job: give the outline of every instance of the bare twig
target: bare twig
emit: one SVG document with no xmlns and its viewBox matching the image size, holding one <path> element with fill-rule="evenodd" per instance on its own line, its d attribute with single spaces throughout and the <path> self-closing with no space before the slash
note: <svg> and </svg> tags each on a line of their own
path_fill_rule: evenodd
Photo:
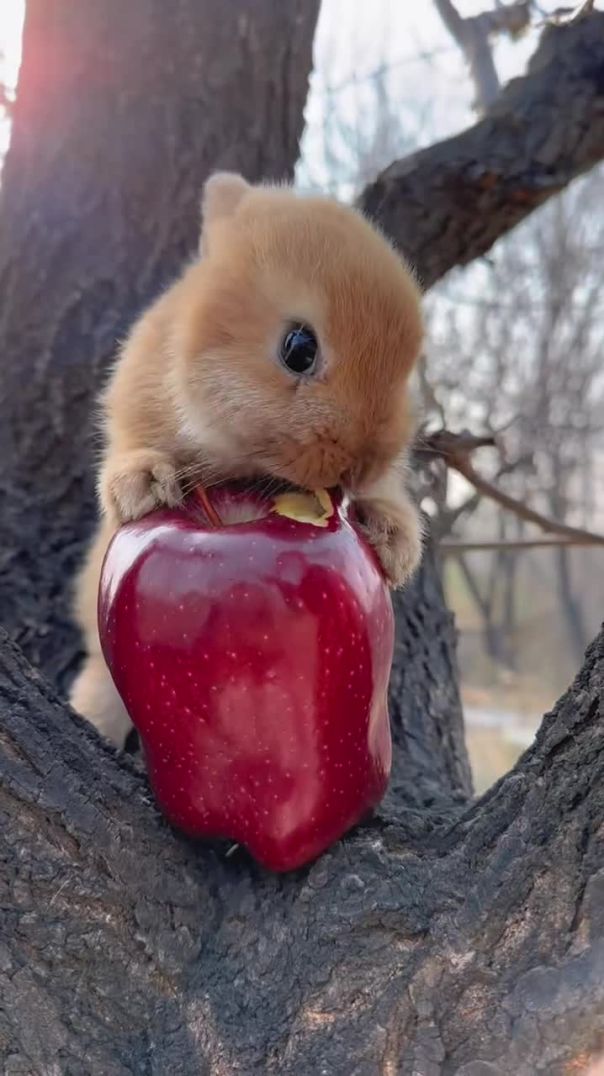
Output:
<svg viewBox="0 0 604 1076">
<path fill-rule="evenodd" d="M 477 99 L 476 105 L 479 111 L 486 111 L 499 95 L 500 84 L 490 45 L 490 37 L 497 33 L 519 34 L 530 22 L 530 4 L 525 0 L 505 5 L 499 5 L 495 8 L 472 17 L 462 18 L 451 0 L 434 0 L 435 6 L 445 26 L 460 48 L 468 64 L 476 91 Z"/>
<path fill-rule="evenodd" d="M 466 453 L 452 451 L 446 458 L 446 463 L 464 477 L 475 489 L 513 513 L 520 518 L 536 525 L 546 532 L 556 534 L 564 538 L 578 541 L 582 544 L 604 545 L 604 536 L 582 528 L 576 528 L 552 519 L 525 504 L 498 488 L 476 471 Z"/>
<path fill-rule="evenodd" d="M 471 551 L 497 551 L 502 550 L 519 551 L 542 548 L 565 548 L 598 546 L 602 544 L 604 540 L 602 536 L 594 535 L 594 538 L 574 539 L 546 538 L 473 541 L 446 539 L 439 542 L 437 548 L 444 555 L 456 555 Z"/>
<path fill-rule="evenodd" d="M 478 507 L 482 499 L 482 495 L 475 490 L 466 500 L 453 508 L 445 508 L 439 513 L 438 528 L 438 532 L 439 536 L 451 532 L 461 517 L 465 516 L 466 518 L 474 514 Z"/>
<path fill-rule="evenodd" d="M 439 400 L 434 387 L 428 375 L 427 362 L 425 353 L 422 353 L 417 364 L 417 371 L 419 383 L 423 399 L 423 408 L 426 412 L 430 409 L 437 413 L 440 420 L 444 428 L 445 420 L 445 414 L 443 406 Z"/>
<path fill-rule="evenodd" d="M 589 14 L 594 10 L 594 4 L 595 0 L 582 0 L 582 2 L 576 5 L 574 9 L 568 10 L 563 10 L 553 13 L 546 18 L 547 23 L 557 26 L 567 26 L 578 21 Z"/>
<path fill-rule="evenodd" d="M 455 432 L 444 429 L 429 433 L 419 432 L 414 447 L 414 452 L 417 457 L 428 459 L 438 457 L 448 461 L 449 457 L 468 453 L 483 447 L 497 447 L 496 435 L 492 434 L 476 435 L 466 430 Z"/>
<path fill-rule="evenodd" d="M 583 528 L 573 527 L 546 516 L 508 494 L 477 472 L 468 456 L 477 448 L 497 446 L 496 435 L 475 435 L 466 430 L 456 433 L 446 430 L 440 430 L 433 433 L 419 435 L 414 451 L 417 457 L 426 459 L 441 457 L 447 465 L 465 478 L 478 493 L 489 498 L 527 522 L 532 523 L 547 532 L 581 545 L 604 545 L 604 536 Z M 503 548 L 530 548 L 521 543 L 495 541 L 491 543 L 463 543 L 466 548 L 496 549 Z M 506 471 L 512 468 L 506 465 Z M 552 543 L 560 545 L 560 541 Z"/>
<path fill-rule="evenodd" d="M 482 500 L 482 494 L 476 490 L 461 503 L 457 506 L 443 509 L 439 514 L 436 535 L 438 539 L 442 541 L 441 535 L 449 534 L 462 516 L 466 518 L 474 513 Z M 520 470 L 532 462 L 532 456 L 527 456 L 505 461 L 498 469 L 494 479 L 496 483 L 503 477 L 512 472 Z"/>
</svg>

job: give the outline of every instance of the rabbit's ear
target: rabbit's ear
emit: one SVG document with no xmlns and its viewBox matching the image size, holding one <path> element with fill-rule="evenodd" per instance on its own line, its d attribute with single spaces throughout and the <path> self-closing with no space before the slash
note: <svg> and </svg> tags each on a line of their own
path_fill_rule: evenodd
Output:
<svg viewBox="0 0 604 1076">
<path fill-rule="evenodd" d="M 203 189 L 201 205 L 202 213 L 202 226 L 200 240 L 200 250 L 207 246 L 208 235 L 214 223 L 230 216 L 234 213 L 245 196 L 252 189 L 250 184 L 238 173 L 218 172 L 211 175 L 207 180 Z"/>
</svg>

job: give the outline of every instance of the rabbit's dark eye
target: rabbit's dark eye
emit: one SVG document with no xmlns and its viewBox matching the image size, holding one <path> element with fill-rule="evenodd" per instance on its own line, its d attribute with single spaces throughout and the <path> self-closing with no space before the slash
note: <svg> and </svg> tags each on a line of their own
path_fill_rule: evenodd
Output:
<svg viewBox="0 0 604 1076">
<path fill-rule="evenodd" d="M 312 373 L 317 361 L 318 349 L 318 342 L 312 329 L 304 325 L 298 325 L 288 330 L 281 341 L 280 350 L 280 359 L 283 365 L 292 373 L 298 375 L 308 375 Z"/>
</svg>

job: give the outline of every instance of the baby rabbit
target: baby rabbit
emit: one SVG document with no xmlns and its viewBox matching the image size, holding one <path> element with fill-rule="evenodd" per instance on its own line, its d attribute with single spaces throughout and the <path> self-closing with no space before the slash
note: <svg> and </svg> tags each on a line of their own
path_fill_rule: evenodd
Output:
<svg viewBox="0 0 604 1076">
<path fill-rule="evenodd" d="M 269 476 L 309 489 L 344 486 L 393 586 L 404 583 L 418 563 L 421 547 L 420 519 L 405 490 L 405 456 L 412 431 L 408 405 L 408 380 L 421 344 L 422 324 L 418 291 L 411 274 L 385 239 L 356 211 L 325 198 L 300 196 L 287 187 L 251 186 L 239 175 L 219 172 L 205 184 L 200 256 L 138 320 L 124 346 L 102 400 L 106 446 L 98 483 L 102 520 L 77 585 L 77 614 L 86 636 L 88 658 L 73 688 L 72 705 L 115 744 L 122 747 L 131 725 L 101 655 L 96 622 L 97 589 L 103 556 L 113 532 L 121 523 L 139 518 L 159 505 L 176 505 L 195 481 L 209 484 L 224 479 Z"/>
</svg>

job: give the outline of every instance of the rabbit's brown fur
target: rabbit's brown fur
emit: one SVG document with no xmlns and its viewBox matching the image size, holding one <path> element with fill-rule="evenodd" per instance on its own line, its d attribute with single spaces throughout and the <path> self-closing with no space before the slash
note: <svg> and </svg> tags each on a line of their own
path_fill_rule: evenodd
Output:
<svg viewBox="0 0 604 1076">
<path fill-rule="evenodd" d="M 96 601 L 101 562 L 110 537 L 120 523 L 142 516 L 160 504 L 174 505 L 194 481 L 210 483 L 227 478 L 273 476 L 309 489 L 343 485 L 357 502 L 364 526 L 393 585 L 404 583 L 419 561 L 421 540 L 418 516 L 404 487 L 405 455 L 411 434 L 407 383 L 421 344 L 422 326 L 418 290 L 408 269 L 382 236 L 360 214 L 329 199 L 301 197 L 286 187 L 251 187 L 239 175 L 217 174 L 206 183 L 203 202 L 202 256 L 141 316 L 123 347 L 102 403 L 107 444 L 98 483 L 103 518 L 78 583 L 77 611 L 86 635 L 89 657 L 73 689 L 72 704 L 114 742 L 122 745 L 130 725 L 101 656 L 96 624 Z M 311 326 L 319 342 L 320 354 L 315 376 L 295 378 L 279 361 L 279 344 L 292 322 Z"/>
</svg>

